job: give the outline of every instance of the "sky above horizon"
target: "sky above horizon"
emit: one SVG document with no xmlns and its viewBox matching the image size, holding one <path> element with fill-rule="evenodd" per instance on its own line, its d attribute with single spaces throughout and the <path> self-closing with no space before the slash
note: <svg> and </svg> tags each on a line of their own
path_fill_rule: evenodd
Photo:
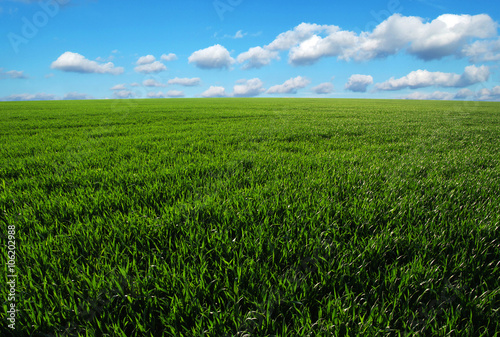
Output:
<svg viewBox="0 0 500 337">
<path fill-rule="evenodd" d="M 500 38 L 498 34 L 500 7 L 498 1 L 428 0 L 370 0 L 342 2 L 319 0 L 302 1 L 222 0 L 144 1 L 76 0 L 0 0 L 0 101 L 28 100 L 191 97 L 297 97 L 477 100 L 500 101 Z"/>
</svg>

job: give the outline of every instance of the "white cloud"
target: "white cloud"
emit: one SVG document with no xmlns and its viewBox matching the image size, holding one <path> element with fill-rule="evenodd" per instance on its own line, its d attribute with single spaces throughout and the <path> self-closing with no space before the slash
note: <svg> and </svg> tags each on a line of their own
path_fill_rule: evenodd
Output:
<svg viewBox="0 0 500 337">
<path fill-rule="evenodd" d="M 341 30 L 338 26 L 321 25 L 305 23 L 301 23 L 292 30 L 282 33 L 270 44 L 264 48 L 271 50 L 290 50 L 289 55 L 289 63 L 293 65 L 308 65 L 317 62 L 320 58 L 328 56 L 337 56 L 342 59 L 349 59 L 360 42 L 358 36 L 353 32 Z"/>
<path fill-rule="evenodd" d="M 205 91 L 200 95 L 203 97 L 226 97 L 227 95 L 225 91 L 225 88 L 220 86 L 210 86 L 210 88 Z"/>
<path fill-rule="evenodd" d="M 458 55 L 470 38 L 487 38 L 496 35 L 497 29 L 497 23 L 492 20 L 490 16 L 483 14 L 473 16 L 469 15 L 462 15 L 444 14 L 431 22 L 418 25 L 414 27 L 407 27 L 407 31 L 414 29 L 416 37 L 411 41 L 411 45 L 408 52 L 424 60 L 429 60 L 438 59 L 450 55 Z"/>
<path fill-rule="evenodd" d="M 500 86 L 495 86 L 494 88 L 490 89 L 488 89 L 484 88 L 477 92 L 475 97 L 479 100 L 499 101 L 500 101 Z"/>
<path fill-rule="evenodd" d="M 436 91 L 431 93 L 414 92 L 409 95 L 402 97 L 404 99 L 431 100 L 451 100 L 456 99 L 461 100 L 471 98 L 475 100 L 486 101 L 500 101 L 500 86 L 496 86 L 491 89 L 484 88 L 476 92 L 466 88 L 460 90 L 455 94 L 447 92 Z"/>
<path fill-rule="evenodd" d="M 108 74 L 117 75 L 122 74 L 125 70 L 121 67 L 115 67 L 113 63 L 109 62 L 104 64 L 99 64 L 98 62 L 89 60 L 84 57 L 84 56 L 77 53 L 69 52 L 65 52 L 55 61 L 51 64 L 51 68 L 56 69 L 67 72 L 88 73 Z"/>
<path fill-rule="evenodd" d="M 243 38 L 244 36 L 248 35 L 248 33 L 244 33 L 242 30 L 238 30 L 234 35 L 230 35 L 226 34 L 221 38 L 239 39 Z M 214 37 L 217 37 L 217 31 L 214 35 Z"/>
<path fill-rule="evenodd" d="M 165 93 L 161 92 L 161 91 L 156 93 L 152 92 L 147 95 L 150 98 L 158 98 L 177 97 L 183 97 L 186 95 L 181 91 L 176 90 L 172 90 Z"/>
<path fill-rule="evenodd" d="M 235 61 L 230 55 L 229 51 L 221 45 L 217 44 L 216 45 L 203 49 L 194 52 L 188 59 L 189 63 L 194 63 L 198 68 L 205 69 L 220 69 L 229 68 Z"/>
<path fill-rule="evenodd" d="M 176 55 L 177 54 L 171 53 L 167 54 L 163 54 L 161 57 L 161 59 L 168 62 L 169 61 L 173 61 L 178 59 Z"/>
<path fill-rule="evenodd" d="M 257 96 L 265 90 L 263 87 L 263 83 L 260 79 L 256 78 L 248 80 L 243 80 L 239 81 L 240 84 L 235 85 L 233 88 L 233 95 L 237 97 L 250 97 Z"/>
<path fill-rule="evenodd" d="M 239 39 L 245 37 L 243 36 L 247 35 L 247 33 L 243 33 L 242 30 L 240 30 L 236 32 L 233 38 L 235 39 Z"/>
<path fill-rule="evenodd" d="M 279 85 L 272 86 L 267 92 L 267 93 L 272 94 L 276 94 L 291 93 L 296 94 L 297 90 L 305 87 L 310 84 L 310 80 L 307 79 L 301 76 L 297 76 L 286 81 L 283 84 Z"/>
<path fill-rule="evenodd" d="M 201 79 L 199 78 L 181 78 L 175 77 L 177 78 L 171 79 L 168 82 L 168 84 L 173 85 L 192 86 L 196 86 L 200 84 L 201 83 Z"/>
<path fill-rule="evenodd" d="M 302 23 L 290 30 L 280 34 L 269 44 L 263 47 L 255 47 L 239 55 L 237 59 L 238 63 L 246 63 L 242 69 L 258 68 L 269 65 L 272 59 L 279 59 L 278 51 L 289 50 L 289 63 L 295 66 L 311 65 L 326 57 L 336 57 L 340 60 L 366 61 L 376 58 L 382 58 L 399 53 L 404 50 L 418 58 L 425 60 L 440 59 L 447 56 L 463 57 L 467 53 L 472 59 L 474 50 L 466 47 L 471 39 L 481 39 L 496 36 L 497 23 L 489 16 L 484 14 L 474 16 L 445 14 L 429 22 L 422 18 L 395 14 L 379 24 L 373 31 L 367 31 L 359 33 L 342 29 L 337 26 Z M 489 45 L 488 48 L 493 49 L 492 53 L 486 55 L 485 59 L 494 60 L 500 57 L 500 52 L 496 53 L 496 45 Z M 500 41 L 497 48 L 500 49 Z"/>
<path fill-rule="evenodd" d="M 31 94 L 24 93 L 22 94 L 16 94 L 0 98 L 0 101 L 31 101 L 52 100 L 59 100 L 62 98 L 57 96 L 52 94 L 41 93 Z M 82 100 L 93 99 L 95 98 L 87 94 L 74 92 L 71 92 L 66 94 L 62 97 L 63 100 Z"/>
<path fill-rule="evenodd" d="M 166 95 L 169 97 L 184 97 L 185 95 L 183 91 L 175 90 L 171 90 L 166 93 Z"/>
<path fill-rule="evenodd" d="M 366 92 L 368 86 L 372 84 L 373 84 L 373 77 L 369 75 L 353 74 L 349 79 L 345 86 L 345 89 L 355 92 Z"/>
<path fill-rule="evenodd" d="M 476 63 L 479 62 L 493 62 L 500 61 L 500 39 L 492 41 L 476 41 L 470 45 L 466 45 L 463 49 L 463 54 L 467 57 L 469 57 L 470 62 Z"/>
<path fill-rule="evenodd" d="M 333 84 L 329 82 L 324 82 L 326 83 L 322 83 L 317 86 L 316 86 L 311 89 L 314 93 L 319 94 L 329 94 L 333 92 L 334 90 L 334 86 Z"/>
<path fill-rule="evenodd" d="M 115 91 L 113 95 L 114 98 L 118 99 L 122 99 L 131 98 L 135 97 L 135 95 L 132 91 L 126 90 L 122 90 L 120 91 Z"/>
<path fill-rule="evenodd" d="M 279 55 L 277 51 L 272 51 L 265 49 L 261 47 L 255 47 L 251 48 L 246 52 L 241 53 L 237 58 L 238 63 L 243 63 L 249 61 L 243 67 L 243 69 L 260 68 L 263 66 L 270 64 L 271 60 L 274 59 L 279 60 Z"/>
<path fill-rule="evenodd" d="M 323 57 L 329 57 L 336 56 L 340 59 L 348 60 L 354 56 L 354 50 L 359 42 L 359 39 L 354 32 L 344 31 L 335 31 L 323 39 L 321 36 L 315 35 L 295 46 L 290 49 L 289 56 L 289 63 L 296 66 L 301 65 L 308 65 L 313 64 Z"/>
<path fill-rule="evenodd" d="M 434 72 L 430 72 L 426 70 L 420 70 L 414 71 L 403 77 L 398 79 L 392 78 L 385 82 L 376 84 L 376 89 L 385 91 L 390 90 L 392 91 L 407 88 L 413 89 L 434 86 L 441 87 L 452 87 L 461 88 L 487 81 L 490 75 L 490 69 L 486 66 L 479 66 L 472 65 L 465 68 L 463 75 L 452 73 Z"/>
<path fill-rule="evenodd" d="M 166 85 L 159 82 L 154 79 L 148 79 L 143 81 L 143 85 L 147 87 L 165 87 Z"/>
<path fill-rule="evenodd" d="M 464 87 L 469 86 L 474 84 L 488 81 L 490 75 L 490 71 L 489 67 L 483 65 L 479 67 L 473 65 L 465 67 L 463 75 L 462 73 L 459 80 L 455 83 L 454 87 Z"/>
<path fill-rule="evenodd" d="M 272 42 L 264 48 L 271 50 L 287 50 L 300 43 L 310 38 L 316 33 L 335 30 L 339 28 L 337 26 L 317 25 L 318 24 L 301 23 L 292 30 L 282 33 Z"/>
<path fill-rule="evenodd" d="M 152 55 L 148 55 L 140 57 L 136 63 L 137 65 L 141 65 L 150 64 L 156 61 L 156 58 Z"/>
<path fill-rule="evenodd" d="M 24 71 L 19 71 L 13 70 L 4 72 L 3 68 L 0 68 L 0 79 L 26 79 L 29 77 L 24 74 Z"/>
<path fill-rule="evenodd" d="M 125 84 L 118 84 L 110 88 L 110 90 L 126 90 L 126 88 Z"/>
<path fill-rule="evenodd" d="M 134 68 L 135 71 L 139 73 L 149 74 L 152 73 L 158 73 L 167 70 L 167 68 L 164 64 L 159 61 L 154 61 L 154 62 L 146 64 L 140 65 Z"/>
<path fill-rule="evenodd" d="M 93 97 L 89 95 L 83 93 L 71 92 L 69 93 L 67 93 L 63 98 L 63 100 L 84 100 L 93 99 Z"/>
<path fill-rule="evenodd" d="M 142 85 L 138 84 L 140 83 L 134 82 L 129 85 L 132 87 L 139 87 Z"/>
<path fill-rule="evenodd" d="M 213 36 L 214 38 L 225 39 L 239 39 L 243 38 L 248 35 L 249 35 L 249 33 L 246 33 L 241 30 L 239 30 L 233 35 L 225 34 L 222 36 L 218 36 L 218 32 L 215 32 Z M 258 33 L 256 34 L 250 34 L 252 36 L 256 36 L 260 34 Z"/>
<path fill-rule="evenodd" d="M 460 90 L 455 94 L 455 98 L 458 99 L 465 99 L 469 97 L 473 97 L 475 96 L 475 92 L 469 89 L 465 88 Z"/>
<path fill-rule="evenodd" d="M 110 55 L 108 58 L 98 57 L 97 56 L 96 61 L 101 62 L 105 62 L 114 60 L 115 56 L 114 55 Z"/>
<path fill-rule="evenodd" d="M 452 100 L 455 96 L 454 94 L 446 92 L 436 91 L 432 93 L 429 93 L 415 92 L 409 95 L 402 97 L 402 99 L 417 100 Z"/>
<path fill-rule="evenodd" d="M 155 92 L 151 92 L 147 94 L 147 97 L 150 98 L 166 98 L 166 94 L 160 91 L 156 93 Z"/>
<path fill-rule="evenodd" d="M 476 93 L 476 98 L 479 100 L 488 100 L 490 99 L 490 95 L 491 91 L 489 89 L 485 88 L 484 88 L 480 90 Z"/>
<path fill-rule="evenodd" d="M 373 31 L 357 33 L 351 31 L 343 30 L 337 26 L 332 26 L 303 23 L 288 31 L 281 34 L 271 43 L 263 48 L 270 50 L 289 50 L 289 63 L 293 65 L 310 65 L 325 57 L 336 57 L 340 60 L 348 60 L 364 61 L 396 54 L 403 50 L 423 60 L 432 60 L 454 55 L 460 57 L 466 54 L 473 54 L 470 48 L 466 48 L 471 39 L 483 39 L 496 36 L 497 24 L 491 17 L 485 14 L 477 15 L 461 15 L 445 14 L 429 22 L 419 17 L 409 17 L 395 14 L 379 24 Z M 495 44 L 489 47 L 494 50 L 497 48 Z M 487 56 L 491 58 L 496 58 L 497 54 Z"/>
<path fill-rule="evenodd" d="M 371 32 L 363 32 L 356 36 L 357 41 L 354 47 L 349 49 L 349 54 L 346 59 L 352 58 L 358 61 L 362 61 L 377 58 L 381 58 L 396 54 L 403 49 L 411 45 L 411 41 L 419 38 L 419 31 L 423 25 L 423 18 L 411 16 L 407 17 L 399 14 L 394 14 L 386 20 L 382 22 Z"/>
<path fill-rule="evenodd" d="M 23 93 L 25 94 L 16 94 L 12 95 L 2 98 L 2 100 L 9 101 L 24 101 L 53 100 L 57 99 L 56 95 L 43 93 L 31 94 Z"/>
</svg>

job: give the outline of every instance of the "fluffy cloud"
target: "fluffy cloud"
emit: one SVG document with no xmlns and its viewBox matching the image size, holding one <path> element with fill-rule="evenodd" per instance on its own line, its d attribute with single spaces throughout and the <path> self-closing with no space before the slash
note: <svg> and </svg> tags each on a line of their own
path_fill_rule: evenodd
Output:
<svg viewBox="0 0 500 337">
<path fill-rule="evenodd" d="M 490 71 L 489 67 L 483 65 L 479 67 L 472 65 L 466 67 L 463 74 L 462 74 L 457 82 L 452 87 L 466 87 L 478 83 L 485 82 L 489 79 Z"/>
<path fill-rule="evenodd" d="M 326 83 L 322 83 L 317 86 L 316 86 L 311 89 L 314 93 L 319 94 L 329 94 L 333 92 L 334 90 L 334 86 L 333 84 L 329 82 L 324 82 Z"/>
<path fill-rule="evenodd" d="M 244 64 L 243 69 L 259 68 L 270 64 L 273 59 L 279 60 L 279 51 L 289 50 L 289 64 L 296 66 L 311 65 L 326 57 L 336 57 L 340 60 L 346 60 L 365 61 L 377 58 L 384 58 L 404 51 L 422 60 L 434 60 L 449 56 L 463 57 L 467 56 L 472 60 L 489 60 L 494 61 L 500 59 L 500 42 L 492 42 L 476 41 L 474 47 L 468 45 L 472 39 L 484 39 L 496 36 L 497 24 L 491 17 L 485 14 L 475 15 L 464 15 L 444 14 L 431 21 L 419 17 L 394 14 L 382 22 L 372 30 L 359 33 L 342 29 L 334 25 L 322 25 L 307 23 L 302 23 L 290 30 L 280 34 L 269 44 L 262 47 L 251 48 L 237 57 L 238 64 Z M 201 68 L 207 69 L 214 68 L 227 68 L 235 62 L 224 47 L 217 45 L 206 49 L 195 52 L 190 58 L 190 63 L 195 63 Z"/>
<path fill-rule="evenodd" d="M 210 86 L 210 88 L 205 91 L 200 95 L 203 97 L 226 97 L 227 95 L 225 91 L 225 88 L 220 86 Z"/>
<path fill-rule="evenodd" d="M 260 79 L 256 78 L 248 80 L 243 80 L 239 81 L 239 84 L 235 85 L 233 88 L 233 95 L 237 97 L 251 97 L 256 96 L 266 90 L 263 87 L 263 83 Z"/>
<path fill-rule="evenodd" d="M 289 63 L 296 66 L 301 65 L 308 65 L 316 63 L 320 58 L 336 56 L 340 59 L 347 60 L 354 56 L 354 51 L 357 47 L 359 40 L 355 33 L 347 31 L 342 31 L 338 30 L 333 32 L 325 38 L 315 35 L 296 46 L 290 49 L 289 58 Z"/>
<path fill-rule="evenodd" d="M 55 95 L 43 93 L 31 94 L 23 93 L 25 94 L 16 94 L 1 98 L 0 97 L 0 101 L 32 101 L 53 100 L 60 100 L 61 98 Z M 81 100 L 94 99 L 94 97 L 86 94 L 74 92 L 66 93 L 62 98 L 63 100 Z"/>
<path fill-rule="evenodd" d="M 181 78 L 175 77 L 177 78 L 171 79 L 168 82 L 168 84 L 173 85 L 192 86 L 196 86 L 200 84 L 201 83 L 201 79 L 199 78 Z"/>
<path fill-rule="evenodd" d="M 401 98 L 405 99 L 428 100 L 451 100 L 456 99 L 461 100 L 471 98 L 475 100 L 488 101 L 500 101 L 500 86 L 497 86 L 491 89 L 484 88 L 476 92 L 466 88 L 460 90 L 455 94 L 447 92 L 436 91 L 431 93 L 415 92 Z"/>
<path fill-rule="evenodd" d="M 318 32 L 330 32 L 339 28 L 336 26 L 321 25 L 305 23 L 302 23 L 292 30 L 282 33 L 278 36 L 269 44 L 263 47 L 257 47 L 251 48 L 246 52 L 239 55 L 237 59 L 239 64 L 247 62 L 243 67 L 243 69 L 261 68 L 262 67 L 270 64 L 271 60 L 280 60 L 279 51 L 287 50 L 308 39 Z"/>
<path fill-rule="evenodd" d="M 118 84 L 110 88 L 110 90 L 126 90 L 126 88 L 125 84 Z"/>
<path fill-rule="evenodd" d="M 168 62 L 169 61 L 173 61 L 178 59 L 176 55 L 177 54 L 171 53 L 167 54 L 163 54 L 161 57 L 161 59 Z"/>
<path fill-rule="evenodd" d="M 225 35 L 221 37 L 223 38 L 238 39 L 239 39 L 243 38 L 249 34 L 242 31 L 243 30 L 238 30 L 234 35 L 224 34 Z M 217 37 L 218 34 L 216 33 L 215 32 L 214 37 Z M 253 35 L 255 35 L 254 33 Z"/>
<path fill-rule="evenodd" d="M 393 78 L 383 83 L 376 84 L 376 89 L 385 91 L 390 90 L 400 90 L 405 88 L 409 88 L 413 89 L 433 86 L 442 87 L 450 87 L 463 88 L 478 83 L 487 81 L 490 75 L 490 69 L 486 66 L 482 66 L 478 67 L 474 65 L 465 68 L 463 75 L 452 73 L 434 72 L 430 72 L 426 70 L 420 70 L 414 71 L 403 77 L 398 79 Z"/>
<path fill-rule="evenodd" d="M 500 101 L 500 86 L 495 86 L 494 88 L 490 89 L 488 89 L 484 88 L 477 92 L 475 97 L 479 100 L 483 100 Z"/>
<path fill-rule="evenodd" d="M 438 59 L 450 55 L 459 54 L 470 38 L 487 38 L 496 35 L 497 25 L 488 15 L 484 14 L 472 16 L 470 15 L 458 15 L 446 14 L 441 16 L 429 23 L 422 23 L 407 27 L 407 31 L 411 32 L 413 28 L 416 36 L 411 41 L 408 52 L 424 60 Z M 388 30 L 387 35 L 393 32 Z"/>
<path fill-rule="evenodd" d="M 456 99 L 465 99 L 469 97 L 473 97 L 475 96 L 475 92 L 469 89 L 465 88 L 458 91 L 455 96 Z"/>
<path fill-rule="evenodd" d="M 150 64 L 156 61 L 156 58 L 152 55 L 148 55 L 140 57 L 136 63 L 137 65 L 141 65 Z"/>
<path fill-rule="evenodd" d="M 67 72 L 88 73 L 107 74 L 118 75 L 123 73 L 124 69 L 121 67 L 115 67 L 112 62 L 101 64 L 95 61 L 88 60 L 84 56 L 77 53 L 70 52 L 66 52 L 50 65 L 52 69 L 56 69 Z"/>
<path fill-rule="evenodd" d="M 51 94 L 41 93 L 33 94 L 29 94 L 23 93 L 25 94 L 16 94 L 12 95 L 2 98 L 2 100 L 9 101 L 29 101 L 48 100 L 54 100 L 58 98 L 55 95 Z"/>
<path fill-rule="evenodd" d="M 248 61 L 243 67 L 243 69 L 260 68 L 263 66 L 270 64 L 271 60 L 275 59 L 279 60 L 279 56 L 277 51 L 273 51 L 265 49 L 261 47 L 253 47 L 255 48 L 250 48 L 247 52 L 241 53 L 237 58 L 238 63 L 242 64 Z"/>
<path fill-rule="evenodd" d="M 139 65 L 133 69 L 139 73 L 149 74 L 152 73 L 158 73 L 167 70 L 167 68 L 164 64 L 159 61 L 154 61 L 154 62 L 146 64 Z"/>
<path fill-rule="evenodd" d="M 166 95 L 169 97 L 184 97 L 185 95 L 183 91 L 175 90 L 171 90 L 166 93 Z"/>
<path fill-rule="evenodd" d="M 156 93 L 152 92 L 153 93 L 148 93 L 148 97 L 151 98 L 168 98 L 179 97 L 183 97 L 186 95 L 181 91 L 176 90 L 172 90 L 165 93 L 161 92 L 161 91 Z"/>
<path fill-rule="evenodd" d="M 71 92 L 69 93 L 67 93 L 63 98 L 63 100 L 84 100 L 93 99 L 93 97 L 89 95 L 83 93 Z"/>
<path fill-rule="evenodd" d="M 138 65 L 133 69 L 137 72 L 146 74 L 157 73 L 167 70 L 167 68 L 161 61 L 157 61 L 153 55 L 147 55 L 139 58 L 136 64 Z M 169 61 L 176 60 L 177 56 L 172 53 L 168 54 L 163 54 L 160 58 L 164 61 Z"/>
<path fill-rule="evenodd" d="M 159 82 L 153 79 L 148 79 L 143 81 L 143 85 L 147 87 L 165 87 L 166 85 Z"/>
<path fill-rule="evenodd" d="M 247 33 L 243 33 L 242 30 L 238 30 L 240 31 L 237 31 L 233 37 L 234 39 L 238 39 L 243 38 L 246 34 L 247 36 Z"/>
<path fill-rule="evenodd" d="M 381 58 L 396 54 L 402 50 L 424 60 L 440 59 L 449 55 L 462 56 L 473 51 L 466 48 L 471 39 L 485 39 L 496 35 L 497 25 L 490 16 L 483 14 L 474 16 L 445 14 L 429 22 L 419 17 L 407 17 L 399 14 L 395 14 L 381 23 L 371 32 L 362 32 L 358 34 L 352 31 L 343 30 L 337 26 L 331 26 L 303 23 L 291 30 L 281 34 L 270 44 L 263 48 L 270 50 L 289 50 L 289 63 L 293 65 L 307 65 L 315 63 L 324 57 L 336 57 L 341 60 L 349 60 L 364 61 L 376 58 Z M 490 46 L 492 50 L 496 46 Z"/>
<path fill-rule="evenodd" d="M 0 79 L 26 79 L 29 77 L 25 75 L 23 71 L 19 71 L 13 70 L 4 72 L 4 68 L 0 68 Z"/>
<path fill-rule="evenodd" d="M 131 98 L 135 97 L 135 95 L 132 91 L 126 90 L 121 90 L 119 91 L 115 91 L 113 95 L 114 98 L 119 99 L 124 99 Z"/>
<path fill-rule="evenodd" d="M 198 68 L 205 69 L 226 69 L 236 62 L 230 55 L 229 50 L 218 44 L 207 48 L 199 50 L 194 52 L 188 59 L 189 63 L 194 63 Z"/>
<path fill-rule="evenodd" d="M 279 94 L 290 93 L 294 94 L 298 91 L 297 90 L 305 87 L 310 84 L 310 80 L 307 79 L 301 76 L 297 76 L 286 81 L 283 84 L 279 85 L 272 86 L 267 92 L 267 93 L 272 94 Z"/>
<path fill-rule="evenodd" d="M 369 75 L 367 75 L 353 74 L 349 79 L 345 86 L 345 89 L 355 92 L 366 92 L 368 86 L 372 84 L 373 84 L 373 77 Z"/>
<path fill-rule="evenodd" d="M 150 98 L 166 98 L 166 94 L 160 91 L 156 93 L 154 92 L 152 92 L 148 93 L 147 97 Z"/>
<path fill-rule="evenodd" d="M 287 50 L 300 43 L 310 38 L 315 34 L 321 32 L 330 31 L 334 31 L 340 28 L 336 26 L 318 25 L 317 24 L 301 23 L 292 30 L 282 33 L 272 42 L 264 48 L 271 50 Z"/>
<path fill-rule="evenodd" d="M 415 92 L 409 95 L 402 97 L 402 99 L 419 100 L 451 100 L 456 97 L 452 93 L 437 91 L 436 91 L 432 93 L 427 93 Z"/>
<path fill-rule="evenodd" d="M 493 62 L 500 61 L 500 39 L 492 41 L 476 41 L 470 45 L 466 45 L 463 49 L 463 54 L 467 57 L 469 57 L 470 62 L 476 63 L 477 62 Z"/>
</svg>

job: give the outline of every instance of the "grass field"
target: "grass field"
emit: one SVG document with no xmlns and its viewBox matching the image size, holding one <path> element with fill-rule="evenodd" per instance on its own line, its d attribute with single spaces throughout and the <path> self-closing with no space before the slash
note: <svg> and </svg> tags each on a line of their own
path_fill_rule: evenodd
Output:
<svg viewBox="0 0 500 337">
<path fill-rule="evenodd" d="M 500 332 L 500 103 L 306 99 L 228 99 L 14 102 L 0 102 L 0 210 L 3 280 L 9 273 L 7 263 L 8 226 L 15 229 L 15 268 L 17 277 L 15 301 L 8 301 L 9 286 L 1 282 L 1 336 L 498 336 Z M 11 303 L 16 303 L 15 331 L 8 327 L 7 312 Z"/>
</svg>

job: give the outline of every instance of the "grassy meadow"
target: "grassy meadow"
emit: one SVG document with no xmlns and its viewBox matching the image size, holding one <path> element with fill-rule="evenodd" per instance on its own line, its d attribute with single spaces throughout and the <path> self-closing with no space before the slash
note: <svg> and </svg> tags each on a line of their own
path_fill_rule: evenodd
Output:
<svg viewBox="0 0 500 337">
<path fill-rule="evenodd" d="M 477 102 L 308 99 L 227 98 L 221 99 L 196 99 L 0 102 L 0 224 L 2 280 L 7 280 L 7 227 L 15 226 L 17 286 L 15 331 L 7 326 L 8 288 L 5 281 L 0 284 L 0 336 L 469 336 L 500 336 L 500 103 Z"/>
</svg>

